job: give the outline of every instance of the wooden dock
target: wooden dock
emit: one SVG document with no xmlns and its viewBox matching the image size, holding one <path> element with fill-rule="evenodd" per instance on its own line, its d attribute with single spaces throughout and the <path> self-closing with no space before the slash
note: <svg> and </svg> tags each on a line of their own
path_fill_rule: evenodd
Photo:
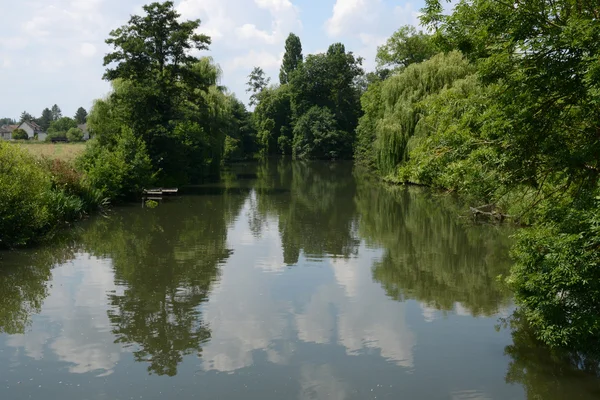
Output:
<svg viewBox="0 0 600 400">
<path fill-rule="evenodd" d="M 152 189 L 145 189 L 143 190 L 143 194 L 147 196 L 162 196 L 177 195 L 178 193 L 178 188 L 154 188 Z"/>
</svg>

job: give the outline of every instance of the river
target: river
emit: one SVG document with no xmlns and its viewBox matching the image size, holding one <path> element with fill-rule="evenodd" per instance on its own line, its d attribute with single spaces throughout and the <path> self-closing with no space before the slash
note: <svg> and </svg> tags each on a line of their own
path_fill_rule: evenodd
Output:
<svg viewBox="0 0 600 400">
<path fill-rule="evenodd" d="M 309 163 L 274 160 L 267 163 L 239 165 L 224 173 L 222 183 L 188 188 L 185 195 L 165 200 L 153 209 L 135 203 L 80 223 L 46 247 L 0 254 L 0 399 L 273 399 L 600 399 L 599 380 L 577 369 L 578 359 L 555 357 L 537 346 L 526 329 L 520 326 L 510 292 L 496 278 L 508 273 L 511 228 L 475 223 L 464 215 L 465 206 L 449 196 L 414 187 L 385 187 L 347 163 Z"/>
</svg>

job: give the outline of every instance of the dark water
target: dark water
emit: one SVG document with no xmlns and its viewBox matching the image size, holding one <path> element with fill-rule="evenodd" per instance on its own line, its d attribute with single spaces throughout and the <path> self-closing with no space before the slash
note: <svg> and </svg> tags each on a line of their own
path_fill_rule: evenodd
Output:
<svg viewBox="0 0 600 400">
<path fill-rule="evenodd" d="M 464 208 L 451 199 L 414 188 L 385 189 L 345 164 L 293 163 L 278 161 L 263 165 L 245 165 L 225 175 L 223 184 L 191 189 L 189 195 L 163 203 L 154 209 L 131 206 L 115 210 L 109 218 L 97 217 L 85 222 L 48 247 L 0 256 L 0 399 L 308 399 L 600 399 L 598 379 L 575 368 L 582 362 L 574 358 L 552 356 L 538 347 L 518 321 L 511 328 L 501 323 L 514 312 L 510 294 L 495 279 L 508 271 L 509 229 L 473 224 L 461 215 Z"/>
</svg>

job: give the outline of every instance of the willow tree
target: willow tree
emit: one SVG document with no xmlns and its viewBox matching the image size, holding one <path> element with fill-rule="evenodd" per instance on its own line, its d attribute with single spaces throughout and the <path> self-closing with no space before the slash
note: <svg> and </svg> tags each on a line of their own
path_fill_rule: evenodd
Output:
<svg viewBox="0 0 600 400">
<path fill-rule="evenodd" d="M 474 68 L 459 52 L 451 52 L 447 54 L 440 54 L 425 62 L 418 64 L 412 64 L 401 73 L 388 79 L 375 88 L 379 93 L 370 96 L 363 99 L 363 109 L 365 113 L 359 124 L 371 124 L 368 128 L 359 125 L 358 131 L 359 135 L 370 135 L 374 129 L 374 137 L 372 151 L 363 148 L 363 152 L 369 153 L 374 158 L 373 162 L 382 173 L 387 175 L 393 172 L 397 166 L 408 159 L 407 145 L 409 140 L 414 134 L 416 126 L 422 115 L 421 102 L 429 96 L 434 95 L 457 80 L 462 78 L 474 72 Z M 369 140 L 359 137 L 364 147 Z M 379 102 L 372 105 L 369 100 Z"/>
</svg>

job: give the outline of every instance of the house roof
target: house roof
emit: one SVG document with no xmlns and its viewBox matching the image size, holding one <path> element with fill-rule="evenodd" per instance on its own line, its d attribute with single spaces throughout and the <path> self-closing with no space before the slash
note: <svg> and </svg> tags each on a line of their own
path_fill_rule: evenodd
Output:
<svg viewBox="0 0 600 400">
<path fill-rule="evenodd" d="M 12 130 L 9 129 L 9 125 L 2 125 L 4 126 L 0 126 L 0 134 L 11 133 L 12 133 Z"/>
<path fill-rule="evenodd" d="M 42 128 L 36 123 L 32 121 L 24 121 L 20 126 L 24 124 L 28 124 L 36 133 L 44 133 Z"/>
</svg>

